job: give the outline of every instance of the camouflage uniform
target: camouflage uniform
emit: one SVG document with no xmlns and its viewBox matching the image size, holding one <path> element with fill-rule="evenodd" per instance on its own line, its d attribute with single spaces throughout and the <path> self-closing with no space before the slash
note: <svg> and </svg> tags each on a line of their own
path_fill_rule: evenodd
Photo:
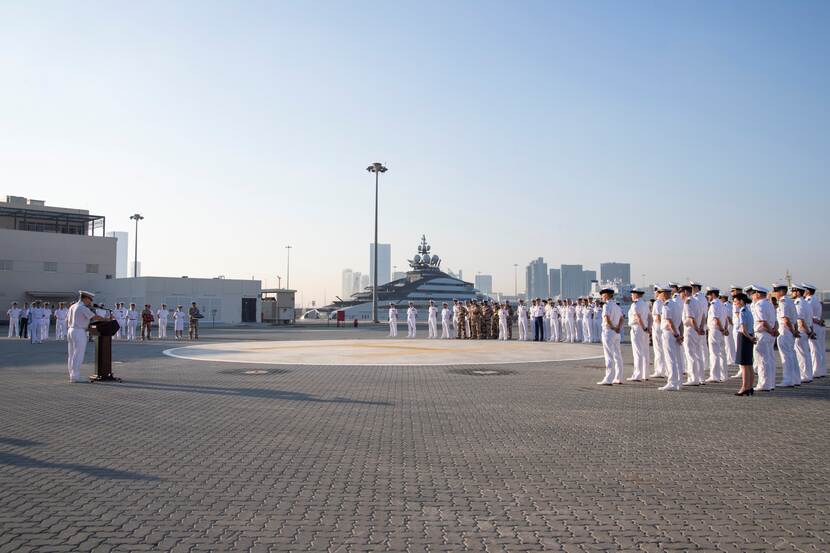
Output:
<svg viewBox="0 0 830 553">
<path fill-rule="evenodd" d="M 499 335 L 499 322 L 500 320 L 499 311 L 501 308 L 497 303 L 494 307 L 492 321 L 491 319 L 490 334 L 490 338 L 494 339 L 498 339 Z"/>
<path fill-rule="evenodd" d="M 514 312 L 512 305 L 509 305 L 507 309 L 508 309 L 509 316 L 508 321 L 508 340 L 512 340 L 512 328 L 514 320 L 515 315 Z"/>
<path fill-rule="evenodd" d="M 471 326 L 471 339 L 478 339 L 480 335 L 480 326 L 481 310 L 477 303 L 473 301 L 470 311 L 471 316 L 470 320 Z"/>
<path fill-rule="evenodd" d="M 488 339 L 490 336 L 491 327 L 493 315 L 493 312 L 488 302 L 484 302 L 482 309 L 482 323 L 480 339 Z"/>
<path fill-rule="evenodd" d="M 463 334 L 463 339 L 467 339 L 468 337 L 467 333 L 466 320 L 468 313 L 466 308 L 461 302 L 459 305 L 458 315 L 456 323 L 457 335 L 457 339 L 461 339 Z"/>
</svg>

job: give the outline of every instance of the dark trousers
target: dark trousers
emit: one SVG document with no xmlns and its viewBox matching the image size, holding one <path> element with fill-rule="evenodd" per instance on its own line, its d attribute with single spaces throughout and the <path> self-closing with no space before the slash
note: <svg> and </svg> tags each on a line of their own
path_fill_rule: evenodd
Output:
<svg viewBox="0 0 830 553">
<path fill-rule="evenodd" d="M 21 318 L 19 322 L 19 338 L 28 338 L 28 318 Z"/>
<path fill-rule="evenodd" d="M 543 317 L 534 317 L 534 341 L 543 341 L 544 337 L 543 322 Z"/>
</svg>

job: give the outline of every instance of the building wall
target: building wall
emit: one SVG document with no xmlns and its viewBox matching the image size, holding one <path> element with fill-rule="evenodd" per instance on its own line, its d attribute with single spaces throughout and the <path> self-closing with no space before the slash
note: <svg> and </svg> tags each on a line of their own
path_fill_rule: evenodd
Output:
<svg viewBox="0 0 830 553">
<path fill-rule="evenodd" d="M 162 277 L 139 277 L 141 278 L 119 279 L 105 281 L 96 290 L 96 302 L 105 304 L 111 308 L 117 303 L 134 303 L 140 307 L 149 302 L 156 311 L 164 302 L 171 311 L 178 305 L 182 305 L 185 309 L 190 307 L 191 302 L 195 301 L 205 317 L 204 322 L 212 321 L 212 310 L 216 310 L 215 321 L 230 324 L 237 324 L 241 322 L 242 312 L 242 298 L 257 298 L 257 313 L 261 313 L 261 281 L 255 280 L 217 279 Z"/>
<path fill-rule="evenodd" d="M 600 264 L 600 281 L 613 281 L 619 279 L 619 281 L 625 284 L 631 283 L 631 267 L 629 263 L 608 262 Z"/>
<path fill-rule="evenodd" d="M 60 301 L 70 294 L 75 298 L 79 289 L 91 289 L 115 276 L 116 239 L 107 237 L 0 229 L 0 270 L 0 285 L 0 305 L 14 301 L 31 301 L 26 292 L 46 293 L 49 301 Z M 87 272 L 88 265 L 97 266 L 97 273 Z M 49 268 L 55 270 L 46 270 L 46 263 L 50 264 Z"/>
<path fill-rule="evenodd" d="M 352 269 L 343 269 L 341 277 L 341 297 L 345 300 L 349 298 L 354 292 L 354 277 Z"/>
<path fill-rule="evenodd" d="M 584 282 L 583 287 L 583 291 L 581 295 L 587 295 L 591 289 L 591 285 L 593 281 L 597 281 L 596 272 L 595 270 L 584 270 L 583 273 Z"/>
<path fill-rule="evenodd" d="M 128 274 L 129 254 L 128 255 L 129 245 L 129 236 L 128 232 L 118 231 L 108 232 L 106 236 L 116 238 L 116 269 L 115 274 L 116 278 L 127 278 Z"/>
<path fill-rule="evenodd" d="M 569 299 L 575 299 L 585 294 L 584 287 L 585 283 L 582 265 L 561 265 L 560 269 L 561 273 L 561 297 Z"/>
<path fill-rule="evenodd" d="M 561 273 L 560 269 L 549 269 L 549 294 L 551 297 L 555 297 L 561 294 Z"/>
<path fill-rule="evenodd" d="M 546 264 L 541 256 L 535 260 L 531 261 L 527 269 L 527 292 L 529 298 L 545 298 L 549 296 L 549 276 L 547 262 Z"/>
<path fill-rule="evenodd" d="M 492 281 L 493 283 L 492 275 L 475 275 L 475 288 L 479 290 L 483 294 L 489 295 L 492 294 Z"/>
</svg>

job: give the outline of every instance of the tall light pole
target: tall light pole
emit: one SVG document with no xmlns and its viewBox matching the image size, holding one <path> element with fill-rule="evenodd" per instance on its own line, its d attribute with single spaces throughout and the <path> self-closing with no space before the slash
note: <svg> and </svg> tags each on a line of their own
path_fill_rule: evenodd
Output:
<svg viewBox="0 0 830 553">
<path fill-rule="evenodd" d="M 287 260 L 286 283 L 286 289 L 290 289 L 290 251 L 293 247 L 289 245 L 286 245 L 285 247 L 287 251 Z"/>
<path fill-rule="evenodd" d="M 137 270 L 138 262 L 137 254 L 138 248 L 138 222 L 145 218 L 141 215 L 137 213 L 129 217 L 131 220 L 135 220 L 135 234 L 134 241 L 135 245 L 134 258 L 134 278 L 138 278 L 138 268 Z"/>
<path fill-rule="evenodd" d="M 374 225 L 374 244 L 373 253 L 374 263 L 372 295 L 372 306 L 373 322 L 378 323 L 377 307 L 378 265 L 378 192 L 379 174 L 384 173 L 388 170 L 381 162 L 375 162 L 367 167 L 367 171 L 375 174 L 375 196 Z"/>
<path fill-rule="evenodd" d="M 514 263 L 513 268 L 514 266 L 514 297 L 518 298 L 517 285 L 517 270 L 518 264 Z"/>
</svg>

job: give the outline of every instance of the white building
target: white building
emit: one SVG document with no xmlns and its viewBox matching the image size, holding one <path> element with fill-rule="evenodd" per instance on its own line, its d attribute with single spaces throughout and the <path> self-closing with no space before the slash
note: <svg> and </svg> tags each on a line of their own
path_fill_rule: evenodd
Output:
<svg viewBox="0 0 830 553">
<path fill-rule="evenodd" d="M 261 309 L 261 280 L 241 280 L 218 278 L 160 277 L 140 277 L 138 278 L 105 280 L 92 290 L 96 295 L 96 301 L 112 308 L 115 303 L 135 304 L 140 307 L 149 303 L 155 312 L 164 302 L 171 311 L 181 304 L 186 311 L 194 300 L 205 318 L 204 322 L 214 321 L 229 324 L 235 324 L 245 322 L 258 322 Z"/>
<path fill-rule="evenodd" d="M 343 299 L 348 299 L 354 292 L 354 272 L 350 269 L 343 269 L 341 277 L 341 295 Z"/>
<path fill-rule="evenodd" d="M 116 278 L 127 278 L 128 274 L 128 269 L 129 257 L 128 253 L 129 247 L 129 235 L 127 232 L 119 231 L 107 232 L 105 236 L 117 239 L 116 240 L 116 267 L 115 274 Z"/>
<path fill-rule="evenodd" d="M 378 243 L 378 280 L 380 284 L 385 284 L 391 281 L 391 245 Z M 369 244 L 369 286 L 371 286 L 374 275 L 374 243 Z"/>
<path fill-rule="evenodd" d="M 486 295 L 490 295 L 493 291 L 493 285 L 492 287 L 493 280 L 492 275 L 480 274 L 476 275 L 474 280 L 475 288 L 479 290 L 482 294 Z"/>
<path fill-rule="evenodd" d="M 92 215 L 86 210 L 51 207 L 40 201 L 7 195 L 5 202 L 0 202 L 0 304 L 30 302 L 37 299 L 53 302 L 72 300 L 77 297 L 77 290 L 95 288 L 109 279 L 114 279 L 116 272 L 116 239 L 105 236 L 105 217 Z"/>
</svg>

